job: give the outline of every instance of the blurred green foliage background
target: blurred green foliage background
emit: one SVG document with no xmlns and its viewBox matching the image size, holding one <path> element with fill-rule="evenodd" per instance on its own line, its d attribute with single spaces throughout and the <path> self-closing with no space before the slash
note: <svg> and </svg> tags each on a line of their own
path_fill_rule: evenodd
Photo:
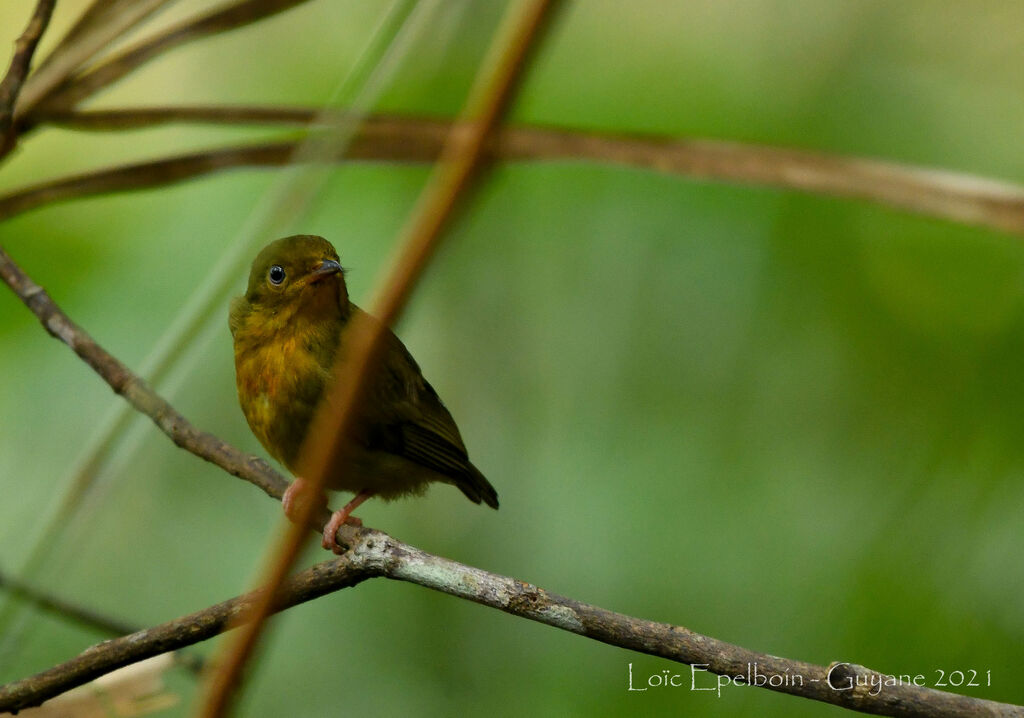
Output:
<svg viewBox="0 0 1024 718">
<path fill-rule="evenodd" d="M 432 266 L 398 331 L 457 418 L 474 461 L 500 490 L 501 512 L 482 511 L 445 486 L 421 500 L 364 506 L 363 521 L 430 551 L 631 615 L 676 623 L 759 651 L 821 663 L 843 659 L 892 673 L 991 672 L 991 685 L 961 691 L 996 700 L 1024 702 L 1019 672 L 1024 663 L 1024 482 L 1024 246 L 1019 238 L 849 201 L 687 180 L 579 162 L 500 165 L 480 188 Z M 512 117 L 515 122 L 760 142 L 891 159 L 1022 182 L 1020 128 L 1024 126 L 1024 4 L 1011 1 L 775 0 L 590 0 L 567 4 L 530 73 Z M 613 648 L 414 587 L 379 580 L 290 611 L 275 622 L 245 693 L 240 715 L 620 715 L 840 715 L 840 709 L 734 686 L 717 697 L 685 688 L 627 692 L 627 665 L 637 677 L 686 667 Z M 72 519 L 47 539 L 57 550 L 28 580 L 47 590 L 143 626 L 196 610 L 245 590 L 281 521 L 280 507 L 253 488 L 175 448 L 144 419 L 138 417 Z M 282 182 L 280 170 L 244 170 L 167 188 L 51 206 L 0 224 L 0 243 L 101 345 L 137 368 L 246 223 Z M 0 568 L 19 568 L 96 426 L 118 401 L 81 361 L 48 337 L 12 294 L 0 294 Z M 263 23 L 172 52 L 100 96 L 92 107 L 186 103 L 347 104 L 336 92 L 385 4 L 317 0 Z M 355 299 L 365 302 L 428 171 L 421 167 L 356 162 L 333 169 L 292 232 L 324 234 L 338 246 Z M 443 4 L 376 107 L 448 117 L 459 109 L 503 5 L 467 1 Z M 118 135 L 45 129 L 30 137 L 0 173 L 0 193 L 42 179 L 125 161 L 283 134 L 275 130 L 172 126 Z M 237 406 L 225 305 L 211 332 L 198 338 L 160 389 L 196 424 L 263 456 Z M 48 615 L 21 611 L 3 626 L 0 682 L 19 678 L 70 657 L 103 637 Z M 0 5 L 2 43 L 19 34 L 33 3 L 21 0 Z M 44 53 L 87 3 L 67 0 L 59 8 Z M 163 715 L 187 715 L 195 683 L 183 670 L 169 678 L 184 700 Z M 214 3 L 182 0 L 152 24 L 162 26 Z"/>
</svg>

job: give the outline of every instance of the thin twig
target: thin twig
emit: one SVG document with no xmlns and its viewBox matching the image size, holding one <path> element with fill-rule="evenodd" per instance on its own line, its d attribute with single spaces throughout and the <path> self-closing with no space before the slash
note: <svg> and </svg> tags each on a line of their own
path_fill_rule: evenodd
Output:
<svg viewBox="0 0 1024 718">
<path fill-rule="evenodd" d="M 987 716 L 1024 718 L 1024 707 L 954 694 L 904 682 L 856 664 L 838 662 L 824 666 L 759 653 L 674 625 L 644 620 L 567 598 L 521 581 L 434 556 L 377 531 L 362 528 L 354 536 L 350 551 L 340 558 L 318 564 L 286 580 L 273 608 L 275 612 L 378 576 L 408 582 L 612 645 L 694 666 L 682 679 L 706 688 L 719 685 L 713 674 L 729 678 L 729 683 L 748 683 L 771 690 L 877 715 L 945 717 Z M 39 703 L 123 666 L 207 639 L 232 628 L 249 614 L 260 593 L 253 592 L 144 631 L 93 646 L 75 658 L 29 678 L 0 687 L 0 711 L 22 709 Z"/>
<path fill-rule="evenodd" d="M 30 77 L 23 90 L 20 101 L 15 108 L 15 122 L 27 115 L 54 90 L 61 86 L 64 81 L 105 47 L 174 0 L 117 0 L 101 5 L 97 4 L 86 11 L 89 21 L 76 27 L 54 51 L 42 66 Z"/>
<path fill-rule="evenodd" d="M 29 585 L 0 571 L 0 588 L 12 595 L 46 612 L 84 627 L 114 636 L 122 636 L 140 632 L 138 628 L 112 616 L 102 613 Z M 205 665 L 205 659 L 198 655 L 181 653 L 173 657 L 175 662 L 195 674 L 201 673 Z"/>
<path fill-rule="evenodd" d="M 0 572 L 0 588 L 17 597 L 53 614 L 64 618 L 83 626 L 116 636 L 124 635 L 139 630 L 119 619 L 101 613 L 28 585 L 17 579 Z"/>
<path fill-rule="evenodd" d="M 445 141 L 439 166 L 426 186 L 400 238 L 398 257 L 377 301 L 372 303 L 373 321 L 354 321 L 347 334 L 349 350 L 333 369 L 333 388 L 315 413 L 298 458 L 301 476 L 308 482 L 311 495 L 322 493 L 330 467 L 346 461 L 347 437 L 365 392 L 367 379 L 382 350 L 387 329 L 399 315 L 437 245 L 457 203 L 483 162 L 485 145 L 511 100 L 519 79 L 546 19 L 550 19 L 555 0 L 523 0 L 510 10 L 475 81 L 466 105 Z M 315 502 L 300 502 L 295 519 L 271 553 L 261 585 L 265 586 L 264 597 L 255 603 L 250 621 L 235 635 L 218 664 L 198 714 L 206 718 L 219 718 L 229 710 L 245 666 L 254 649 L 275 596 L 299 554 L 306 535 L 305 530 L 316 508 Z"/>
<path fill-rule="evenodd" d="M 323 125 L 336 126 L 353 119 L 357 113 L 340 110 L 320 109 L 292 106 L 266 106 L 226 105 L 222 106 L 165 106 L 124 109 L 64 110 L 48 107 L 39 108 L 31 117 L 25 119 L 35 124 L 51 124 L 68 128 L 90 131 L 117 131 L 148 128 L 174 123 L 281 125 L 300 127 Z"/>
<path fill-rule="evenodd" d="M 520 127 L 500 129 L 487 148 L 490 158 L 506 161 L 582 161 L 630 167 L 680 176 L 753 185 L 772 186 L 837 197 L 868 200 L 899 209 L 949 220 L 1024 235 L 1024 186 L 969 175 L 883 161 L 784 148 L 720 141 Z M 0 197 L 0 219 L 50 203 L 110 192 L 156 187 L 235 167 L 277 166 L 286 164 L 299 141 L 212 150 L 92 172 L 47 182 Z M 425 163 L 436 161 L 451 124 L 442 120 L 381 114 L 365 121 L 343 159 Z M 45 119 L 89 129 L 139 127 L 174 121 L 302 123 L 314 113 L 300 108 L 192 107 L 53 114 Z M 325 155 L 315 161 L 333 162 L 343 158 Z"/>
<path fill-rule="evenodd" d="M 46 106 L 65 109 L 76 106 L 84 100 L 121 79 L 159 55 L 187 43 L 254 23 L 302 4 L 309 0 L 242 0 L 200 17 L 183 22 L 139 43 L 104 62 L 98 67 L 66 80 L 61 86 L 53 90 L 43 102 Z"/>
<path fill-rule="evenodd" d="M 15 43 L 15 51 L 8 70 L 0 84 L 0 158 L 10 152 L 15 142 L 15 135 L 13 119 L 15 106 L 20 92 L 30 69 L 34 53 L 40 39 L 47 28 L 54 9 L 56 0 L 39 0 L 25 30 Z"/>
<path fill-rule="evenodd" d="M 95 645 L 71 660 L 25 679 L 0 687 L 0 712 L 16 711 L 36 705 L 117 669 L 157 655 L 205 640 L 225 631 L 240 615 L 244 615 L 259 593 L 253 592 L 158 626 Z M 333 561 L 314 566 L 289 579 L 280 593 L 281 600 L 273 610 L 281 610 L 364 580 L 365 576 L 352 569 L 349 557 L 342 557 Z"/>
<path fill-rule="evenodd" d="M 120 12 L 127 4 L 135 0 L 92 0 L 88 7 L 80 13 L 75 21 L 56 44 L 51 52 L 38 66 L 38 70 L 42 70 L 55 62 L 62 62 L 62 58 L 69 49 L 77 44 L 90 33 L 102 26 L 108 24 L 111 16 Z"/>
<path fill-rule="evenodd" d="M 62 50 L 76 41 L 88 31 L 97 25 L 102 24 L 105 18 L 105 13 L 119 2 L 123 2 L 127 0 L 92 0 L 88 7 L 80 13 L 75 21 L 56 44 L 47 57 L 38 66 L 39 70 L 58 59 Z"/>
<path fill-rule="evenodd" d="M 115 192 L 164 186 L 229 168 L 251 166 L 277 166 L 286 164 L 298 143 L 282 143 L 280 144 L 232 148 L 178 156 L 162 160 L 150 161 L 77 175 L 27 188 L 0 198 L 0 220 L 4 220 L 43 205 L 75 198 Z"/>
</svg>

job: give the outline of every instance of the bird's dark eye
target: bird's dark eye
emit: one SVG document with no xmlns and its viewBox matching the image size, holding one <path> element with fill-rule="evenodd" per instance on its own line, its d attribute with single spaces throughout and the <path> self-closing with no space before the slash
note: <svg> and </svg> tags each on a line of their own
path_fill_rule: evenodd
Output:
<svg viewBox="0 0 1024 718">
<path fill-rule="evenodd" d="M 273 265 L 270 269 L 268 275 L 270 282 L 275 285 L 279 285 L 284 281 L 286 274 L 284 269 L 279 265 Z"/>
</svg>

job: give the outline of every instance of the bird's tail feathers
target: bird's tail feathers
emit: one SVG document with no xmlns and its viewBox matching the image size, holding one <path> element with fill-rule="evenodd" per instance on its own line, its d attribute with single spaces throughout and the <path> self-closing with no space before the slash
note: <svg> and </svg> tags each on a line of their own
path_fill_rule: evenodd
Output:
<svg viewBox="0 0 1024 718">
<path fill-rule="evenodd" d="M 475 466 L 469 464 L 464 474 L 455 480 L 455 485 L 472 501 L 478 504 L 482 502 L 495 509 L 499 508 L 497 492 L 491 484 Z"/>
</svg>

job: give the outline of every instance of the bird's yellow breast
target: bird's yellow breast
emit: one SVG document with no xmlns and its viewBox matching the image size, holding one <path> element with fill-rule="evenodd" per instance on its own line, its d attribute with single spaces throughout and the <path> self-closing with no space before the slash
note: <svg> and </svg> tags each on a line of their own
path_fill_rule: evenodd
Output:
<svg viewBox="0 0 1024 718">
<path fill-rule="evenodd" d="M 324 330 L 313 323 L 302 321 L 263 321 L 258 324 L 254 316 L 237 329 L 235 337 L 236 382 L 241 406 L 252 431 L 271 455 L 291 469 L 319 399 L 328 380 L 335 346 L 327 346 L 338 339 L 333 336 L 326 336 Z"/>
</svg>

